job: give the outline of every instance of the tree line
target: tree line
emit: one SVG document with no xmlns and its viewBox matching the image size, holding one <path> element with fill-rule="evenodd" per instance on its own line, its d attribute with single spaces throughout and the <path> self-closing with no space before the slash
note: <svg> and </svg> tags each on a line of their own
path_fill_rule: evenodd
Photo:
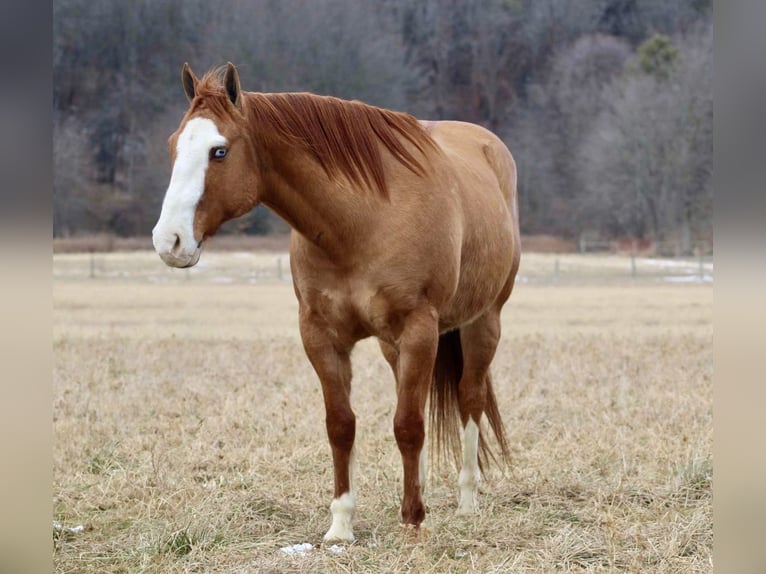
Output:
<svg viewBox="0 0 766 574">
<path fill-rule="evenodd" d="M 54 0 L 54 209 L 53 232 L 57 237 L 89 232 L 107 232 L 127 236 L 148 234 L 156 219 L 170 172 L 166 141 L 187 107 L 180 84 L 180 66 L 187 60 L 198 73 L 231 60 L 238 65 L 246 91 L 313 91 L 403 111 L 425 119 L 459 119 L 484 125 L 502 137 L 517 158 L 522 231 L 526 233 L 546 233 L 572 238 L 586 232 L 604 237 L 628 236 L 680 240 L 688 251 L 696 238 L 712 238 L 712 0 L 443 0 L 228 0 L 216 3 L 200 0 Z M 263 234 L 279 226 L 276 216 L 258 208 L 226 229 Z"/>
</svg>

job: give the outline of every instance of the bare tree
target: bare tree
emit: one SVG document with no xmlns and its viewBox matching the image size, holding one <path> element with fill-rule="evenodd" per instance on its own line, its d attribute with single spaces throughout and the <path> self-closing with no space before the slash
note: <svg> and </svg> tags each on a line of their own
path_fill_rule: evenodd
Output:
<svg viewBox="0 0 766 574">
<path fill-rule="evenodd" d="M 634 74 L 613 87 L 612 104 L 603 114 L 598 125 L 583 147 L 583 163 L 590 193 L 588 211 L 604 230 L 663 239 L 672 237 L 680 240 L 684 251 L 691 251 L 693 235 L 710 235 L 712 212 L 712 29 L 706 29 L 681 42 L 679 64 L 666 79 L 648 74 Z"/>
<path fill-rule="evenodd" d="M 705 74 L 705 41 L 694 40 L 696 23 L 709 19 L 712 3 L 708 0 L 377 0 L 363 3 L 353 0 L 228 0 L 223 6 L 202 0 L 55 0 L 53 48 L 56 183 L 54 233 L 71 233 L 81 229 L 146 234 L 151 227 L 168 173 L 165 139 L 179 121 L 186 104 L 178 80 L 180 66 L 188 60 L 199 73 L 230 60 L 240 67 L 246 89 L 258 91 L 311 91 L 356 99 L 434 119 L 461 119 L 485 125 L 504 137 L 518 159 L 524 230 L 573 235 L 586 223 L 605 231 L 634 229 L 646 234 L 677 233 L 690 237 L 703 234 L 709 218 L 712 97 Z M 665 80 L 637 73 L 620 81 L 626 54 L 654 34 L 666 34 L 680 54 Z M 241 224 L 248 231 L 269 229 L 260 212 Z M 667 123 L 652 132 L 641 120 L 652 115 Z M 662 49 L 650 53 L 670 54 Z"/>
<path fill-rule="evenodd" d="M 360 99 L 376 105 L 401 109 L 406 105 L 404 86 L 411 71 L 402 68 L 404 53 L 390 14 L 380 7 L 344 0 L 317 0 L 309 3 L 297 0 L 267 0 L 260 2 L 238 1 L 231 3 L 229 16 L 211 21 L 208 50 L 199 67 L 203 69 L 230 60 L 236 63 L 242 72 L 243 79 L 253 82 L 245 88 L 254 91 L 311 91 L 351 99 Z"/>
<path fill-rule="evenodd" d="M 53 170 L 54 174 L 53 203 L 53 233 L 57 236 L 68 236 L 84 225 L 88 206 L 88 187 L 90 183 L 91 167 L 88 151 L 88 136 L 85 130 L 74 117 L 64 118 L 58 117 L 53 126 Z"/>
<path fill-rule="evenodd" d="M 631 55 L 630 47 L 618 38 L 596 34 L 581 37 L 570 46 L 562 47 L 553 59 L 548 76 L 542 84 L 533 84 L 530 88 L 527 106 L 518 123 L 518 137 L 523 144 L 519 151 L 519 162 L 527 173 L 523 174 L 520 186 L 528 229 L 539 231 L 543 230 L 571 236 L 575 235 L 583 224 L 582 199 L 584 193 L 583 170 L 580 147 L 607 104 L 608 87 L 623 71 L 626 62 Z"/>
</svg>

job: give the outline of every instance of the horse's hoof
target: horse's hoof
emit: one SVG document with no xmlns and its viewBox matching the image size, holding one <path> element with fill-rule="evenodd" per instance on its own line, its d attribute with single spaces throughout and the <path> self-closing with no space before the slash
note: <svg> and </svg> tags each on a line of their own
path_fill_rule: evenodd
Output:
<svg viewBox="0 0 766 574">
<path fill-rule="evenodd" d="M 355 539 L 352 529 L 344 530 L 340 528 L 332 528 L 324 535 L 323 539 L 324 543 L 352 543 Z"/>
<path fill-rule="evenodd" d="M 400 523 L 399 526 L 402 532 L 406 537 L 410 537 L 417 540 L 420 540 L 430 534 L 430 531 L 426 524 L 422 523 L 418 525 L 404 523 Z"/>
</svg>

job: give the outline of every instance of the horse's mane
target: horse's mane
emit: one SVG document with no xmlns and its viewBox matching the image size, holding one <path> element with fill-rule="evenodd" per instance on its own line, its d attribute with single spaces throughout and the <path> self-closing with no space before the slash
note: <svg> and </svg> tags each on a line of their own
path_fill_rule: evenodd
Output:
<svg viewBox="0 0 766 574">
<path fill-rule="evenodd" d="M 427 150 L 436 148 L 436 144 L 413 116 L 372 106 L 358 101 L 348 101 L 328 96 L 320 96 L 309 93 L 243 93 L 243 104 L 247 118 L 256 126 L 256 132 L 302 147 L 311 153 L 329 175 L 342 173 L 355 183 L 376 189 L 385 196 L 387 190 L 380 143 L 400 162 L 415 173 L 424 174 Z M 224 117 L 228 114 L 225 90 L 222 83 L 222 70 L 209 71 L 198 83 L 196 92 L 200 99 L 199 104 Z M 406 139 L 419 153 L 417 157 L 405 143 Z"/>
</svg>

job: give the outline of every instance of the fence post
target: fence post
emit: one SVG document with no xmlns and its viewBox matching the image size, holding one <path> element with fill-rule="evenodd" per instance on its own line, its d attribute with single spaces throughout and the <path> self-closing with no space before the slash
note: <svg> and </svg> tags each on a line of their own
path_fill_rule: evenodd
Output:
<svg viewBox="0 0 766 574">
<path fill-rule="evenodd" d="M 560 270 L 560 266 L 559 257 L 557 256 L 554 263 L 554 281 L 558 281 Z"/>
<path fill-rule="evenodd" d="M 95 257 L 93 248 L 90 248 L 89 251 L 90 256 L 89 257 L 89 276 L 91 279 L 95 278 Z"/>
<path fill-rule="evenodd" d="M 704 262 L 704 249 L 700 243 L 697 248 L 699 257 L 699 279 L 703 281 L 705 277 Z"/>
<path fill-rule="evenodd" d="M 278 256 L 277 261 L 277 277 L 279 281 L 283 281 L 282 264 L 282 258 Z"/>
<path fill-rule="evenodd" d="M 637 250 L 636 241 L 634 238 L 631 245 L 631 275 L 634 279 L 637 275 L 636 262 L 636 252 Z"/>
</svg>

